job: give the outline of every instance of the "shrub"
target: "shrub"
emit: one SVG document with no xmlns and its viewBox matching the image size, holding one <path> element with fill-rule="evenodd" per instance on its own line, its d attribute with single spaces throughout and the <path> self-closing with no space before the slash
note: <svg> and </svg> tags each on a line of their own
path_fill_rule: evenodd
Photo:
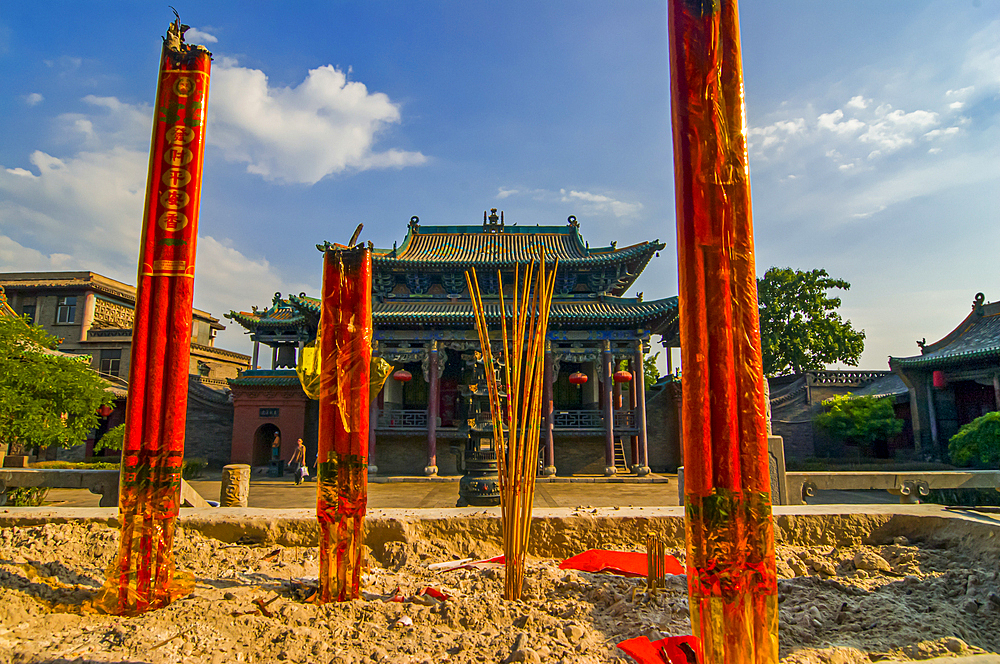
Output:
<svg viewBox="0 0 1000 664">
<path fill-rule="evenodd" d="M 40 506 L 43 502 L 49 491 L 47 487 L 20 487 L 18 488 L 12 488 L 7 491 L 7 501 L 10 506 L 17 507 L 31 507 Z"/>
<path fill-rule="evenodd" d="M 189 459 L 184 459 L 182 466 L 182 477 L 185 479 L 195 479 L 201 477 L 207 466 L 207 461 L 199 458 L 193 458 Z"/>
<path fill-rule="evenodd" d="M 963 426 L 949 441 L 949 454 L 953 464 L 961 466 L 1000 467 L 1000 412 L 990 412 Z"/>
<path fill-rule="evenodd" d="M 822 402 L 827 410 L 816 417 L 816 425 L 834 440 L 844 443 L 857 445 L 863 455 L 872 456 L 875 442 L 892 438 L 902 431 L 903 423 L 895 417 L 891 399 L 867 396 L 861 397 L 853 397 L 848 394 L 831 398 Z"/>
</svg>

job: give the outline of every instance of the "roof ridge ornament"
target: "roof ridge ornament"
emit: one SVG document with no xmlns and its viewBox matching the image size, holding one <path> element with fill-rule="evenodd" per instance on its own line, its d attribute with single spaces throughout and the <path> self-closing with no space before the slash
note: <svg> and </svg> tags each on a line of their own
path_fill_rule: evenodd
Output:
<svg viewBox="0 0 1000 664">
<path fill-rule="evenodd" d="M 497 214 L 497 208 L 492 208 L 491 207 L 489 217 L 484 210 L 484 215 L 483 232 L 498 233 L 503 232 L 504 226 L 503 212 L 501 211 L 499 217 Z"/>
<path fill-rule="evenodd" d="M 408 227 L 410 231 L 416 232 L 419 226 L 419 217 L 415 215 L 411 217 L 409 222 Z"/>
<path fill-rule="evenodd" d="M 568 225 L 574 228 L 578 229 L 580 225 L 575 215 L 570 215 L 567 219 Z"/>
<path fill-rule="evenodd" d="M 982 316 L 984 312 L 983 311 L 983 307 L 985 300 L 985 294 L 981 292 L 976 294 L 973 302 L 972 309 L 977 315 Z"/>
</svg>

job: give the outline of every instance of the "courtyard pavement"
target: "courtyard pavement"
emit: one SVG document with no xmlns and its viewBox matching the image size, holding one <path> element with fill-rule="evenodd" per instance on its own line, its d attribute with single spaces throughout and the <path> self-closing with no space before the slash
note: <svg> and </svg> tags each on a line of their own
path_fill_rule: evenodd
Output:
<svg viewBox="0 0 1000 664">
<path fill-rule="evenodd" d="M 640 482 L 628 477 L 608 481 L 604 478 L 585 477 L 561 478 L 557 482 L 541 481 L 536 483 L 533 507 L 539 508 L 616 507 L 653 507 L 678 505 L 677 475 L 655 475 Z M 368 507 L 375 509 L 407 508 L 436 509 L 455 507 L 458 497 L 458 478 L 378 477 L 368 484 Z M 310 508 L 316 505 L 316 483 L 311 481 L 296 486 L 291 477 L 273 478 L 255 474 L 251 479 L 248 508 Z M 821 491 L 809 504 L 857 504 L 898 503 L 898 499 L 883 491 Z M 84 489 L 51 489 L 44 504 L 55 507 L 97 507 L 101 497 Z M 207 500 L 220 500 L 221 476 L 216 473 L 188 483 Z"/>
</svg>

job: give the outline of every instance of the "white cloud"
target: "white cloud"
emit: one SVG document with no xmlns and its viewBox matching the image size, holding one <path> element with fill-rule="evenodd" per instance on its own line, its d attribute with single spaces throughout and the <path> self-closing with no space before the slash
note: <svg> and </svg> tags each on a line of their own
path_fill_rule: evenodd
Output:
<svg viewBox="0 0 1000 664">
<path fill-rule="evenodd" d="M 851 118 L 843 122 L 844 112 L 838 109 L 832 112 L 819 115 L 817 122 L 817 126 L 821 129 L 832 131 L 839 134 L 850 134 L 856 132 L 865 126 L 865 123 L 855 118 Z"/>
<path fill-rule="evenodd" d="M 635 216 L 644 206 L 640 203 L 630 203 L 617 200 L 607 196 L 588 192 L 562 189 L 560 191 L 562 202 L 586 203 L 585 209 L 600 211 L 609 211 L 617 217 Z"/>
<path fill-rule="evenodd" d="M 847 102 L 846 106 L 851 108 L 864 109 L 870 104 L 872 100 L 863 98 L 863 96 L 860 95 L 853 97 Z"/>
<path fill-rule="evenodd" d="M 60 122 L 78 132 L 79 144 L 65 156 L 55 156 L 37 149 L 29 157 L 30 168 L 0 165 L 0 265 L 10 271 L 92 270 L 134 285 L 144 202 L 148 149 L 133 147 L 143 135 L 148 142 L 151 108 L 126 105 L 114 98 L 93 98 L 84 100 L 95 109 L 93 113 L 60 117 Z M 195 306 L 219 317 L 231 309 L 269 302 L 274 290 L 299 292 L 310 288 L 288 283 L 264 257 L 247 257 L 224 240 L 202 235 L 198 243 Z M 246 350 L 250 343 L 230 324 L 219 346 Z M 144 113 L 148 116 L 143 123 L 137 118 Z"/>
<path fill-rule="evenodd" d="M 202 30 L 195 28 L 189 28 L 185 34 L 185 42 L 192 44 L 202 45 L 206 43 L 217 43 L 218 39 L 213 35 L 208 32 L 209 28 Z"/>
<path fill-rule="evenodd" d="M 42 102 L 45 98 L 39 93 L 30 93 L 24 97 L 26 103 L 30 106 L 34 106 Z"/>
<path fill-rule="evenodd" d="M 515 189 L 508 189 L 503 187 L 499 187 L 498 192 L 496 198 L 501 200 L 509 197 L 510 196 L 520 194 L 519 190 Z"/>
<path fill-rule="evenodd" d="M 212 97 L 209 113 L 208 142 L 221 149 L 226 160 L 247 163 L 247 171 L 271 180 L 295 183 L 314 184 L 328 175 L 379 168 L 398 168 L 425 163 L 427 159 L 422 153 L 393 149 L 377 152 L 374 148 L 378 136 L 390 126 L 401 121 L 400 109 L 384 93 L 370 93 L 363 83 L 348 80 L 342 71 L 330 65 L 311 70 L 302 83 L 294 87 L 272 87 L 263 71 L 240 67 L 234 61 L 222 59 L 213 72 Z"/>
</svg>

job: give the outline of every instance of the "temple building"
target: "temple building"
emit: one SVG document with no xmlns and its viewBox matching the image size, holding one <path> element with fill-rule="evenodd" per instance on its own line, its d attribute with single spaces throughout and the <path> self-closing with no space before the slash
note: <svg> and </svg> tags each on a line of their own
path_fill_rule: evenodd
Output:
<svg viewBox="0 0 1000 664">
<path fill-rule="evenodd" d="M 989 412 L 1000 410 L 1000 302 L 987 303 L 982 293 L 977 293 L 973 301 L 971 313 L 950 333 L 935 343 L 917 342 L 922 354 L 909 357 L 889 357 L 890 369 L 900 377 L 907 387 L 916 454 L 948 459 L 948 442 L 960 427 Z"/>
<path fill-rule="evenodd" d="M 500 278 L 509 299 L 516 267 L 522 270 L 543 248 L 548 261 L 559 260 L 545 355 L 545 393 L 539 467 L 546 475 L 648 473 L 663 446 L 679 447 L 678 432 L 648 441 L 642 366 L 654 334 L 668 347 L 678 347 L 677 297 L 655 300 L 623 297 L 652 258 L 666 246 L 657 241 L 593 248 L 583 239 L 575 216 L 562 226 L 508 226 L 494 209 L 479 226 L 427 226 L 412 217 L 404 240 L 390 249 L 372 250 L 374 353 L 392 364 L 394 372 L 372 405 L 369 458 L 371 472 L 389 475 L 462 474 L 462 449 L 467 438 L 459 386 L 470 383 L 479 343 L 464 271 L 475 267 L 491 328 L 499 328 Z M 275 437 L 279 438 L 281 459 L 289 459 L 298 438 L 304 439 L 310 463 L 316 453 L 317 407 L 302 392 L 295 370 L 299 350 L 315 338 L 320 312 L 319 300 L 302 293 L 285 297 L 277 293 L 268 308 L 225 315 L 248 330 L 254 343 L 252 369 L 229 381 L 235 401 L 232 462 L 267 465 Z"/>
</svg>

